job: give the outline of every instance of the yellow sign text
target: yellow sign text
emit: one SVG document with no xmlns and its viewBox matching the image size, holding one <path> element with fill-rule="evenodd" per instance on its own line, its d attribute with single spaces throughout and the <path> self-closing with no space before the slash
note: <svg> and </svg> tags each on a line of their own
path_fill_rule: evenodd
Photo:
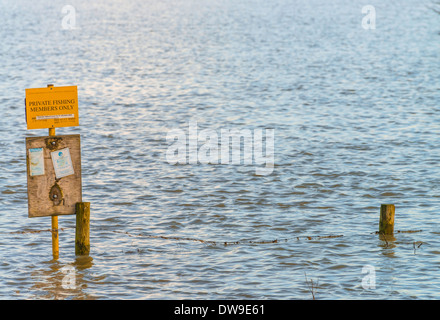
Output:
<svg viewBox="0 0 440 320">
<path fill-rule="evenodd" d="M 27 129 L 39 129 L 60 127 L 79 126 L 78 106 L 78 101 L 77 86 L 70 86 L 58 87 L 50 86 L 46 88 L 40 88 L 26 89 L 26 113 Z"/>
</svg>

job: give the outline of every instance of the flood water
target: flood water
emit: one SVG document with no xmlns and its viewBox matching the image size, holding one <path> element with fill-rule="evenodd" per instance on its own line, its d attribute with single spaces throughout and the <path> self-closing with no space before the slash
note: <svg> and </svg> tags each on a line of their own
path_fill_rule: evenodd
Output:
<svg viewBox="0 0 440 320">
<path fill-rule="evenodd" d="M 315 299 L 440 299 L 440 127 L 440 16 L 430 8 L 434 1 L 262 0 L 69 1 L 3 0 L 0 4 L 0 237 L 0 299 L 312 299 L 306 279 L 318 282 Z M 52 260 L 50 217 L 28 218 L 25 137 L 48 135 L 46 129 L 30 130 L 26 128 L 24 101 L 26 88 L 41 88 L 49 84 L 60 86 L 78 85 L 80 127 L 57 128 L 57 134 L 81 134 L 83 200 L 91 203 L 90 258 L 75 256 L 75 216 L 60 216 L 60 259 Z M 167 153 L 173 145 L 166 137 L 173 130 L 179 130 L 193 141 L 190 124 L 220 134 L 222 129 L 258 131 L 274 130 L 274 167 L 270 174 L 257 175 L 258 163 L 170 163 Z M 383 241 L 378 237 L 379 208 L 382 203 L 396 204 L 395 240 Z M 375 29 L 364 29 L 362 7 L 372 5 L 376 12 Z"/>
</svg>

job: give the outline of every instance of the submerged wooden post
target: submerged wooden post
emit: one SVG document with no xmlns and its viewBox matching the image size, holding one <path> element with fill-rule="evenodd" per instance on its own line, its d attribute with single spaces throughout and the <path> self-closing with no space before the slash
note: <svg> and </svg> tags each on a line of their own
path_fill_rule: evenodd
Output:
<svg viewBox="0 0 440 320">
<path fill-rule="evenodd" d="M 58 221 L 58 216 L 51 216 L 51 223 L 52 243 L 52 247 L 53 259 L 56 260 L 59 258 L 59 242 Z M 55 128 L 49 128 L 49 136 L 54 136 L 56 135 L 55 130 Z M 48 85 L 49 88 L 52 85 Z"/>
<path fill-rule="evenodd" d="M 88 255 L 90 251 L 90 202 L 77 202 L 76 205 L 76 227 L 75 250 L 75 255 Z"/>
<path fill-rule="evenodd" d="M 390 235 L 394 234 L 394 226 L 395 208 L 394 204 L 382 204 L 380 210 L 380 211 L 379 234 Z"/>
</svg>

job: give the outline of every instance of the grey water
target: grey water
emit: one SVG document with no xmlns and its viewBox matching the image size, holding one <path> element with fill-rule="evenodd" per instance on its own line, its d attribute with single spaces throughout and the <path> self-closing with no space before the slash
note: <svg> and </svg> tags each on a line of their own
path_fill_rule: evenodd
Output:
<svg viewBox="0 0 440 320">
<path fill-rule="evenodd" d="M 56 1 L 1 0 L 0 11 L 0 299 L 312 299 L 306 278 L 318 283 L 315 299 L 440 299 L 440 115 L 440 15 L 433 10 L 434 0 L 379 1 L 326 0 L 208 0 Z M 24 101 L 26 88 L 78 85 L 80 127 L 57 128 L 57 134 L 81 134 L 83 200 L 91 203 L 90 258 L 74 256 L 75 216 L 60 216 L 60 259 L 51 259 L 50 217 L 28 218 L 25 137 L 47 135 L 47 130 L 26 130 Z M 189 122 L 196 121 L 200 130 L 207 129 L 219 133 L 222 128 L 241 130 L 274 129 L 274 169 L 269 175 L 256 175 L 254 164 L 171 164 L 165 156 L 171 145 L 166 134 L 179 128 L 189 136 Z M 416 232 L 396 232 L 394 241 L 384 242 L 377 234 L 380 204 L 391 203 L 396 205 L 395 230 Z M 372 5 L 375 10 L 375 29 L 365 28 L 363 6 Z"/>
</svg>

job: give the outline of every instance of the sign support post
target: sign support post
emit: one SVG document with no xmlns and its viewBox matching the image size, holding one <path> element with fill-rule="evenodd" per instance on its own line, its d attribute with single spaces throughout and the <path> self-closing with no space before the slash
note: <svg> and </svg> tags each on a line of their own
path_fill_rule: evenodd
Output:
<svg viewBox="0 0 440 320">
<path fill-rule="evenodd" d="M 56 260 L 59 258 L 59 243 L 58 222 L 58 216 L 51 216 L 51 221 L 52 245 L 53 259 Z M 49 136 L 55 136 L 55 128 L 49 128 Z M 53 85 L 48 85 L 48 87 L 52 86 Z"/>
</svg>

